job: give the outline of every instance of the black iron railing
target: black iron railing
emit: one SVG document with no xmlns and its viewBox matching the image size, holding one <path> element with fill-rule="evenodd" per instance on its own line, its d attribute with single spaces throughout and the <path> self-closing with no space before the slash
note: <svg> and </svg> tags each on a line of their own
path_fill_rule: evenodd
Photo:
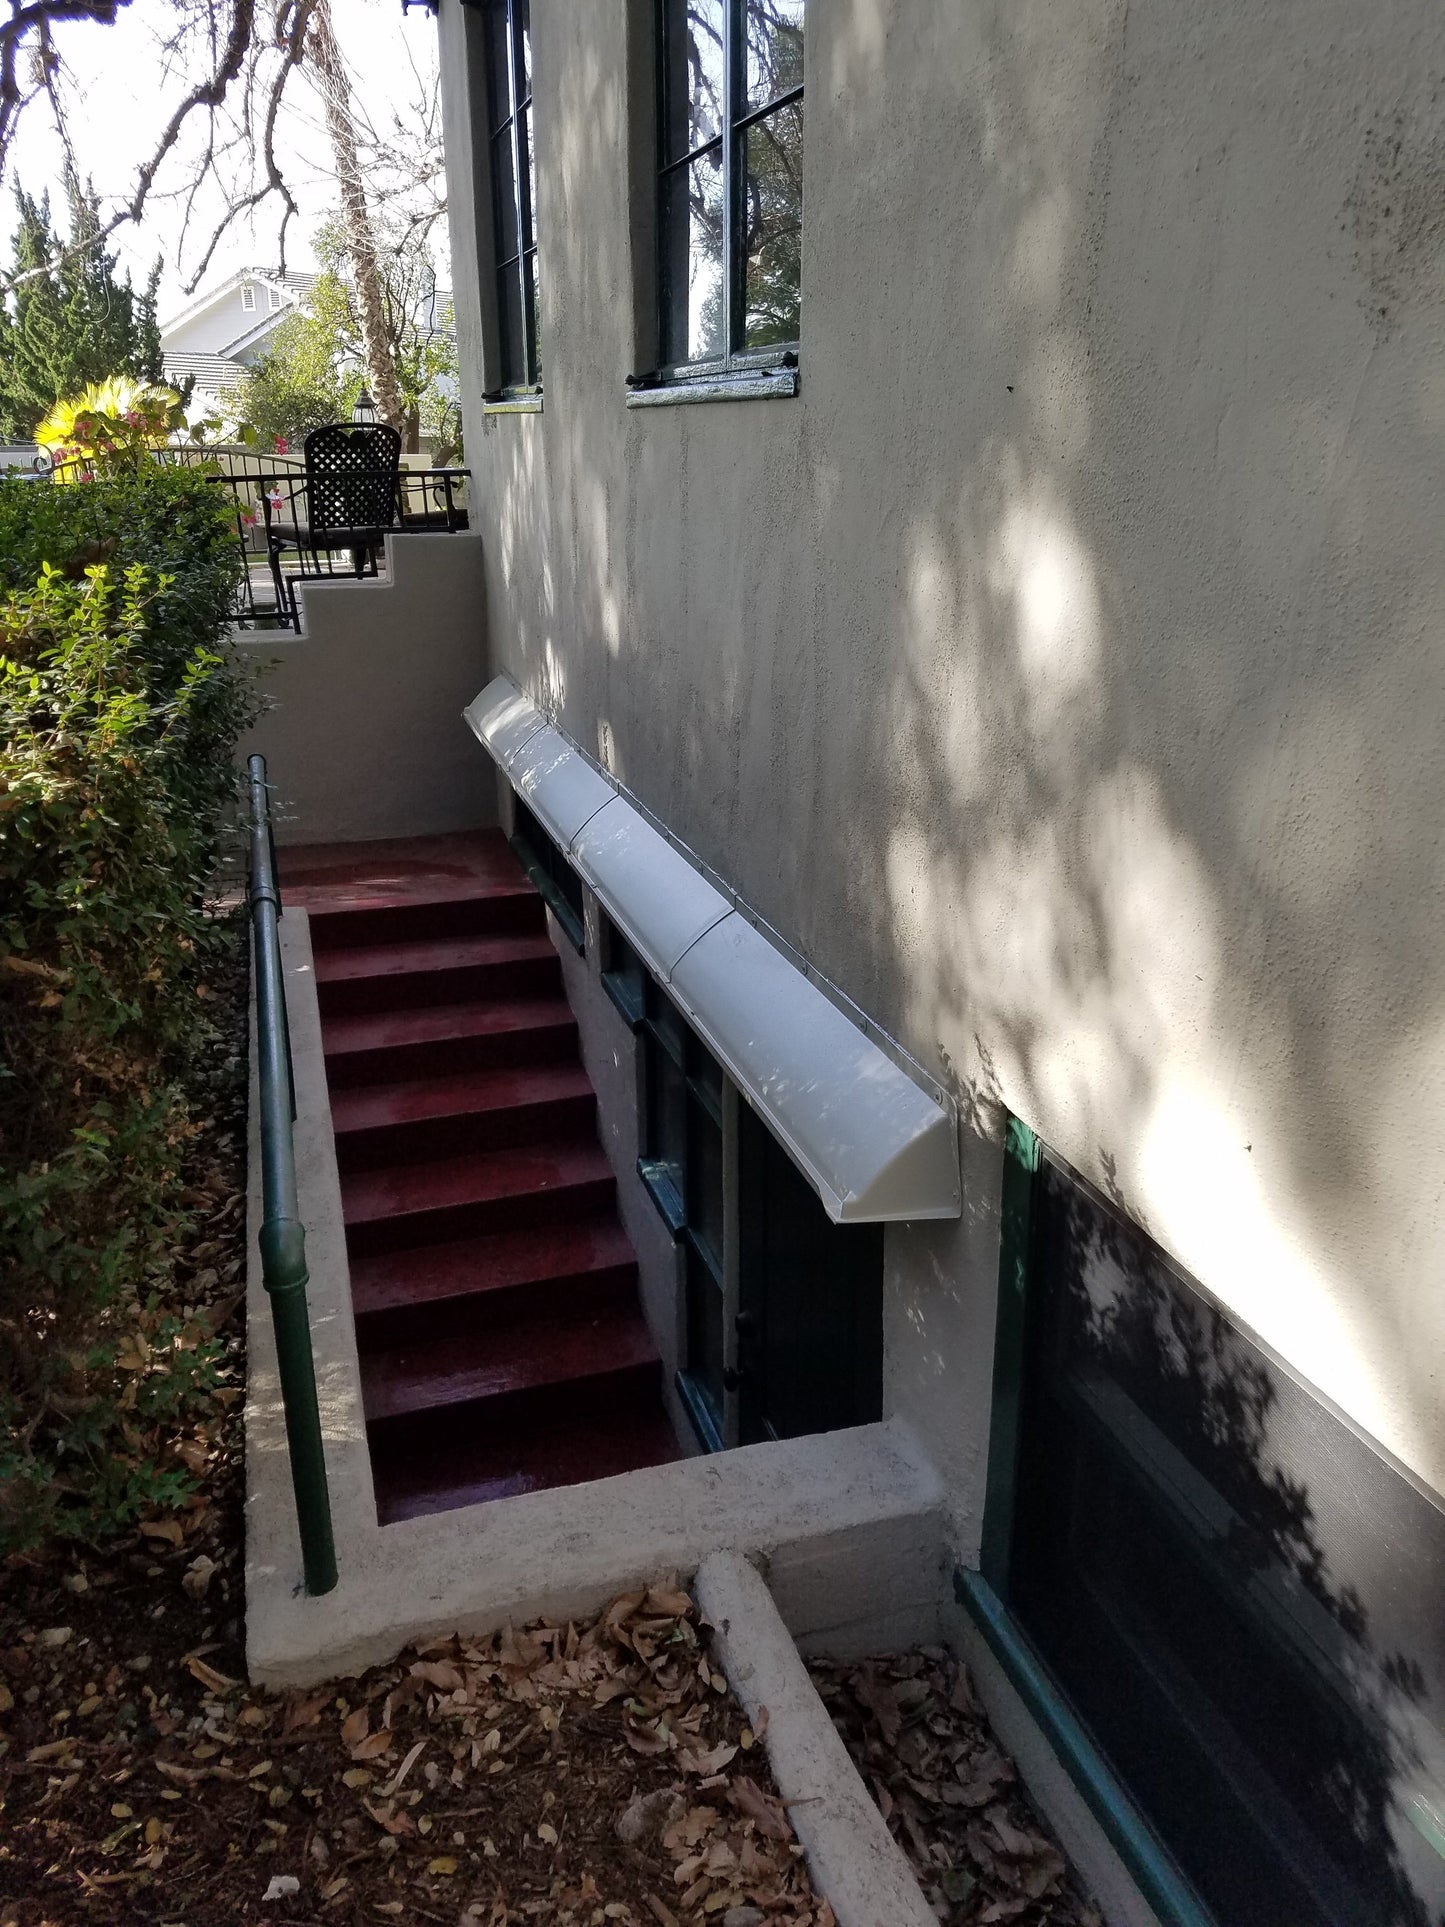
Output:
<svg viewBox="0 0 1445 1927">
<path fill-rule="evenodd" d="M 254 754 L 248 761 L 251 836 L 249 906 L 253 937 L 263 1209 L 259 1243 L 265 1287 L 270 1300 L 306 1588 L 310 1594 L 324 1594 L 337 1584 L 337 1570 L 308 1312 L 305 1234 L 299 1215 L 293 1134 L 296 1111 L 294 1081 L 278 925 L 281 910 L 264 758 Z"/>
<path fill-rule="evenodd" d="M 338 535 L 332 548 L 326 535 L 312 528 L 304 460 L 237 447 L 201 447 L 175 445 L 153 451 L 160 464 L 206 467 L 231 494 L 237 541 L 245 564 L 234 607 L 234 620 L 246 627 L 299 628 L 298 586 L 307 580 L 379 575 L 381 541 L 352 546 Z M 468 528 L 467 489 L 469 471 L 464 468 L 400 469 L 397 481 L 393 533 L 457 532 Z M 55 471 L 63 482 L 80 464 L 72 461 Z"/>
</svg>

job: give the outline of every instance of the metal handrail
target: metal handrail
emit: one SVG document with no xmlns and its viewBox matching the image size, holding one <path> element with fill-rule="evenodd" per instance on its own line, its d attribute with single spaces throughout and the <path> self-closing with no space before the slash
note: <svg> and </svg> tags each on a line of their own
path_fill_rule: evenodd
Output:
<svg viewBox="0 0 1445 1927">
<path fill-rule="evenodd" d="M 249 905 L 253 936 L 263 1202 L 259 1243 L 264 1282 L 271 1307 L 292 1476 L 307 1593 L 324 1595 L 337 1585 L 337 1570 L 308 1312 L 305 1232 L 299 1216 L 293 1135 L 296 1107 L 278 923 L 281 911 L 264 757 L 253 754 L 248 761 L 251 836 Z"/>
</svg>

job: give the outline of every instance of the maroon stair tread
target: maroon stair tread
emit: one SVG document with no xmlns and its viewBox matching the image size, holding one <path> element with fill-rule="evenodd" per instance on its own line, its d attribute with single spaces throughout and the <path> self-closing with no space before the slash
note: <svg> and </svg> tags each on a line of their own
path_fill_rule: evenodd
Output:
<svg viewBox="0 0 1445 1927">
<path fill-rule="evenodd" d="M 323 984 L 495 964 L 532 962 L 555 964 L 558 954 L 544 931 L 536 933 L 505 933 L 494 935 L 468 935 L 349 945 L 320 950 L 315 959 L 317 982 Z"/>
<path fill-rule="evenodd" d="M 311 908 L 344 906 L 354 901 L 447 894 L 472 897 L 493 887 L 514 883 L 523 872 L 503 833 L 498 828 L 401 839 L 382 839 L 364 843 L 291 845 L 277 853 L 283 897 Z"/>
<path fill-rule="evenodd" d="M 379 1454 L 373 1472 L 379 1522 L 384 1525 L 532 1492 L 585 1483 L 685 1457 L 659 1404 L 647 1409 L 622 1412 L 575 1426 L 546 1425 L 502 1438 L 481 1438 L 434 1453 Z"/>
<path fill-rule="evenodd" d="M 435 1306 L 458 1298 L 477 1298 L 481 1306 L 505 1293 L 526 1291 L 530 1287 L 557 1286 L 599 1274 L 630 1275 L 636 1256 L 618 1219 L 611 1216 L 484 1235 L 471 1239 L 358 1258 L 350 1266 L 353 1308 L 359 1321 L 402 1308 Z"/>
<path fill-rule="evenodd" d="M 351 1053 L 401 1048 L 422 1043 L 444 1042 L 508 1032 L 560 1028 L 575 1029 L 575 1018 L 564 996 L 556 994 L 537 998 L 511 998 L 435 1005 L 387 1012 L 345 1013 L 323 1018 L 323 1046 L 327 1059 Z"/>
<path fill-rule="evenodd" d="M 335 1135 L 418 1121 L 451 1118 L 592 1097 L 592 1084 L 580 1063 L 474 1069 L 443 1076 L 373 1083 L 337 1091 L 330 1101 Z"/>
<path fill-rule="evenodd" d="M 581 1382 L 658 1370 L 660 1358 L 638 1306 L 610 1307 L 586 1317 L 533 1319 L 468 1336 L 410 1342 L 362 1363 L 364 1413 L 368 1424 L 521 1394 L 545 1392 L 566 1400 Z"/>
<path fill-rule="evenodd" d="M 343 1220 L 350 1226 L 464 1204 L 537 1193 L 543 1194 L 612 1177 L 611 1167 L 594 1137 L 552 1148 L 529 1146 L 509 1151 L 484 1151 L 422 1165 L 402 1165 L 357 1173 L 342 1180 Z"/>
</svg>

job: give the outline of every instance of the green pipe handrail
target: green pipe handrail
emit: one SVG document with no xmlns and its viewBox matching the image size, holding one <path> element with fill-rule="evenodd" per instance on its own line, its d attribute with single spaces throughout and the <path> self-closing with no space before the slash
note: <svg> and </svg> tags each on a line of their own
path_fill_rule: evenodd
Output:
<svg viewBox="0 0 1445 1927">
<path fill-rule="evenodd" d="M 338 1579 L 308 1312 L 305 1232 L 299 1217 L 293 1135 L 296 1107 L 278 923 L 281 911 L 264 757 L 249 758 L 251 852 L 249 902 L 253 937 L 263 1202 L 259 1244 L 264 1283 L 271 1305 L 288 1445 L 307 1593 L 329 1593 Z"/>
</svg>

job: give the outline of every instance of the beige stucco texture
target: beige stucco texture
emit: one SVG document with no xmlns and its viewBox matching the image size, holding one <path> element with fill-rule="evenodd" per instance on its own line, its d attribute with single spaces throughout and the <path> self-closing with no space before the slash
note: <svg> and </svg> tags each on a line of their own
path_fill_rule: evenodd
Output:
<svg viewBox="0 0 1445 1927">
<path fill-rule="evenodd" d="M 279 843 L 345 842 L 424 835 L 477 827 L 495 821 L 495 785 L 459 719 L 461 709 L 486 677 L 481 542 L 474 533 L 426 533 L 388 536 L 384 573 L 378 578 L 313 580 L 299 586 L 301 632 L 239 631 L 235 640 L 255 664 L 266 710 L 242 745 L 242 753 L 266 756 Z"/>
<path fill-rule="evenodd" d="M 456 275 L 491 659 L 958 1096 L 965 1118 L 963 1224 L 888 1235 L 888 1403 L 915 1422 L 948 1479 L 965 1555 L 980 1503 L 997 1258 L 998 1128 L 1006 1107 L 1119 1200 L 1241 1318 L 1437 1489 L 1444 1488 L 1445 990 L 1442 713 L 1445 709 L 1445 97 L 1437 0 L 1126 5 L 1126 0 L 835 0 L 808 9 L 801 397 L 627 411 L 624 378 L 653 359 L 645 328 L 650 87 L 648 0 L 533 4 L 545 413 L 483 420 L 475 250 Z M 475 16 L 444 0 L 449 129 L 458 127 Z M 460 135 L 452 159 L 455 220 L 471 163 Z"/>
</svg>

